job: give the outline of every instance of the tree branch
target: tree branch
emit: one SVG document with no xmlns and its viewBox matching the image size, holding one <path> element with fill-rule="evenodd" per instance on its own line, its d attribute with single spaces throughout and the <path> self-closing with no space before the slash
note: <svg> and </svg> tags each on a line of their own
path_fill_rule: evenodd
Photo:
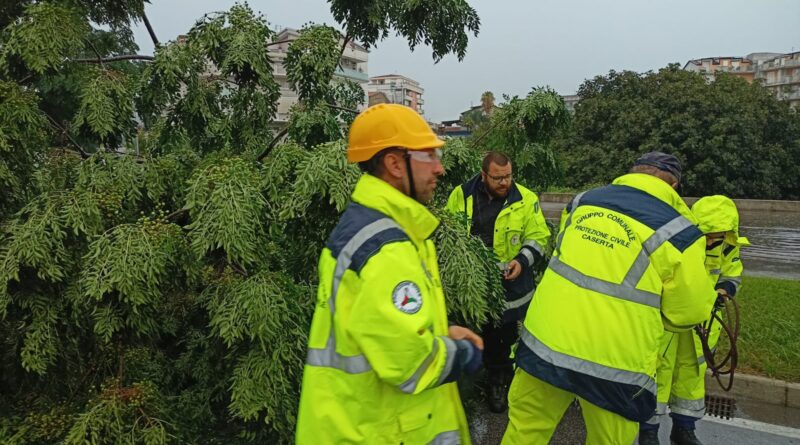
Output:
<svg viewBox="0 0 800 445">
<path fill-rule="evenodd" d="M 97 59 L 91 58 L 83 58 L 69 59 L 70 61 L 80 63 L 99 63 L 108 62 L 123 61 L 132 60 L 153 61 L 155 56 L 133 54 L 123 55 Z"/>
<path fill-rule="evenodd" d="M 341 62 L 343 55 L 344 52 L 348 43 L 350 42 L 351 38 L 349 35 L 345 35 L 344 38 L 341 49 L 340 50 L 339 58 L 337 62 L 338 63 L 338 67 L 343 70 L 343 67 Z"/>
<path fill-rule="evenodd" d="M 180 217 L 188 213 L 188 209 L 184 208 L 175 211 L 165 216 L 165 219 L 171 221 Z"/>
<path fill-rule="evenodd" d="M 101 55 L 95 46 L 91 41 L 91 40 L 87 39 L 86 41 L 93 51 L 96 54 L 98 62 L 105 71 L 106 67 L 103 61 L 103 59 Z"/>
<path fill-rule="evenodd" d="M 158 39 L 155 34 L 154 30 L 149 20 L 143 10 L 142 17 L 142 19 L 151 38 L 153 42 L 156 47 L 160 46 L 159 40 Z"/>
<path fill-rule="evenodd" d="M 58 123 L 54 118 L 44 111 L 40 110 L 48 119 L 53 127 L 60 131 L 62 136 L 65 136 L 77 149 L 83 159 L 89 158 L 90 156 L 77 141 L 74 140 L 65 128 L 58 124 Z"/>
<path fill-rule="evenodd" d="M 262 161 L 271 151 L 274 147 L 278 143 L 280 139 L 288 133 L 288 125 L 282 129 L 275 137 L 270 143 L 266 149 L 257 157 L 257 161 Z"/>
<path fill-rule="evenodd" d="M 356 110 L 343 107 L 327 103 L 325 103 L 326 106 L 330 108 L 355 114 L 359 114 L 359 111 Z"/>
<path fill-rule="evenodd" d="M 472 140 L 471 143 L 473 147 L 476 147 L 478 143 L 482 141 L 498 124 L 499 120 L 497 120 L 493 123 L 490 123 L 489 128 L 486 128 L 477 138 Z"/>
<path fill-rule="evenodd" d="M 212 80 L 219 80 L 238 87 L 241 87 L 241 85 L 235 81 L 230 79 L 223 76 L 213 75 L 207 77 L 207 79 Z"/>
<path fill-rule="evenodd" d="M 227 263 L 230 268 L 244 277 L 248 277 L 249 275 L 247 271 L 244 267 L 236 265 L 235 263 L 230 260 L 230 259 L 226 258 Z"/>
<path fill-rule="evenodd" d="M 287 40 L 283 40 L 269 43 L 265 46 L 268 47 L 278 45 L 284 43 L 289 43 L 293 40 L 289 39 L 285 39 Z"/>
</svg>

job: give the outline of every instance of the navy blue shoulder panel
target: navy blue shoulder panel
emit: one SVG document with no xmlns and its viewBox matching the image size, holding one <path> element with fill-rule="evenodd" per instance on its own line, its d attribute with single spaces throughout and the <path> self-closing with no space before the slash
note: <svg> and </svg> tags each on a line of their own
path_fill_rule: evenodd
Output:
<svg viewBox="0 0 800 445">
<path fill-rule="evenodd" d="M 468 181 L 460 186 L 462 189 L 463 194 L 465 199 L 470 196 L 474 194 L 480 181 L 480 173 L 479 175 L 474 176 Z"/>
<path fill-rule="evenodd" d="M 678 211 L 659 199 L 643 191 L 632 187 L 619 185 L 610 185 L 588 191 L 582 197 L 579 205 L 590 205 L 608 209 L 624 214 L 646 225 L 655 231 L 680 215 Z M 669 241 L 677 249 L 682 252 L 703 235 L 697 226 L 691 226 L 672 237 Z"/>
<path fill-rule="evenodd" d="M 335 258 L 338 258 L 342 250 L 347 244 L 361 229 L 378 220 L 388 218 L 385 214 L 356 203 L 350 203 L 327 241 L 326 246 Z M 399 228 L 389 228 L 374 234 L 370 237 L 353 253 L 349 269 L 359 272 L 366 262 L 370 258 L 379 251 L 381 247 L 389 243 L 409 240 L 408 236 Z"/>
</svg>

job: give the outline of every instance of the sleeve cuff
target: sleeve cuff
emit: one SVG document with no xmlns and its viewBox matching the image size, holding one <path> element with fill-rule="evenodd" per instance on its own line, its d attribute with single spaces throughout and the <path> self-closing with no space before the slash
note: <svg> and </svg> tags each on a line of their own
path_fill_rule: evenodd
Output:
<svg viewBox="0 0 800 445">
<path fill-rule="evenodd" d="M 715 289 L 723 289 L 727 292 L 730 297 L 734 297 L 737 291 L 737 288 L 735 284 L 731 282 L 728 281 L 718 282 Z"/>
<path fill-rule="evenodd" d="M 526 249 L 523 249 L 514 259 L 520 263 L 523 267 L 529 268 L 532 264 L 532 263 L 526 254 Z M 530 255 L 529 250 L 527 253 Z"/>
<path fill-rule="evenodd" d="M 463 373 L 468 374 L 473 374 L 478 371 L 482 363 L 482 351 L 466 340 L 454 340 L 456 347 L 452 363 L 448 358 L 447 362 L 452 364 L 452 368 L 443 370 L 444 377 L 441 381 L 442 384 L 449 383 L 456 381 Z M 448 353 L 452 352 L 448 348 Z"/>
</svg>

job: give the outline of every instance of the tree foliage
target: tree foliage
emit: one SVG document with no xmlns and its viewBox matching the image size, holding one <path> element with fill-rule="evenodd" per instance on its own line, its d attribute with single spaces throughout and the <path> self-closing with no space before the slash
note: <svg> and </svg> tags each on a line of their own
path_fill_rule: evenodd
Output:
<svg viewBox="0 0 800 445">
<path fill-rule="evenodd" d="M 561 97 L 550 88 L 535 88 L 524 98 L 505 96 L 506 102 L 492 114 L 489 123 L 476 137 L 476 144 L 489 150 L 505 153 L 511 158 L 514 164 L 514 173 L 518 181 L 529 187 L 544 189 L 561 181 L 561 171 L 552 142 L 556 135 L 570 126 L 570 116 Z"/>
<path fill-rule="evenodd" d="M 464 0 L 417 0 L 413 1 L 391 0 L 330 0 L 331 10 L 335 19 L 345 30 L 347 37 L 361 42 L 369 48 L 389 36 L 391 30 L 395 30 L 398 35 L 405 37 L 412 50 L 422 43 L 431 47 L 433 59 L 438 62 L 449 53 L 455 53 L 461 61 L 465 56 L 470 32 L 477 36 L 481 24 L 476 11 Z"/>
<path fill-rule="evenodd" d="M 293 88 L 302 100 L 291 116 L 288 142 L 278 143 L 271 129 L 279 92 L 266 48 L 275 41 L 265 17 L 254 13 L 246 4 L 200 18 L 181 42 L 159 42 L 152 57 L 137 55 L 130 22 L 145 19 L 142 0 L 92 1 L 22 1 L 0 7 L 0 179 L 4 189 L 0 206 L 0 443 L 135 444 L 196 443 L 291 443 L 310 319 L 314 306 L 318 256 L 361 172 L 345 160 L 344 129 L 363 98 L 361 86 L 333 78 L 343 41 L 375 35 L 370 44 L 392 29 L 408 37 L 411 44 L 430 43 L 437 59 L 452 51 L 464 57 L 467 31 L 477 31 L 477 15 L 463 1 L 402 3 L 373 0 L 370 8 L 386 12 L 384 18 L 361 23 L 362 9 L 331 5 L 348 38 L 323 25 L 309 25 L 291 46 L 286 68 Z M 436 236 L 443 254 L 441 268 L 453 317 L 476 326 L 502 307 L 494 258 L 455 218 L 443 214 L 443 224 Z M 455 163 L 467 163 L 471 172 L 476 154 L 462 151 Z"/>
<path fill-rule="evenodd" d="M 586 81 L 579 90 L 581 100 L 576 108 L 573 130 L 558 144 L 565 160 L 567 185 L 578 187 L 590 183 L 607 182 L 626 171 L 635 159 L 644 152 L 658 150 L 674 154 L 684 163 L 684 175 L 681 193 L 691 196 L 718 194 L 745 198 L 800 199 L 800 115 L 793 112 L 786 103 L 777 101 L 759 82 L 749 83 L 735 76 L 718 74 L 715 81 L 708 83 L 703 76 L 682 70 L 675 64 L 657 71 L 640 74 L 628 71 L 614 72 Z"/>
</svg>

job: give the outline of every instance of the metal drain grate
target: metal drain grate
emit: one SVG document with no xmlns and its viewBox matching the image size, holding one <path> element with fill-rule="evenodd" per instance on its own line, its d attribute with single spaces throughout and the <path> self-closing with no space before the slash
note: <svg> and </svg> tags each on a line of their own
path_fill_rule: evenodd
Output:
<svg viewBox="0 0 800 445">
<path fill-rule="evenodd" d="M 715 395 L 707 395 L 705 396 L 706 414 L 707 415 L 713 416 L 725 419 L 730 419 L 735 417 L 736 407 L 736 399 Z"/>
</svg>

